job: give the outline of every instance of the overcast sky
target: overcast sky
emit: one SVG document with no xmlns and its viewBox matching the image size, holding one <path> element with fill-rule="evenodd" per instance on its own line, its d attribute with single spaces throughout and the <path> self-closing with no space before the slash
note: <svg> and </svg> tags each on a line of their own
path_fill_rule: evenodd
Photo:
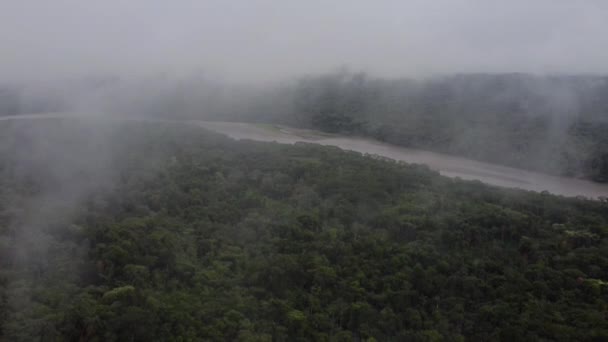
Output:
<svg viewBox="0 0 608 342">
<path fill-rule="evenodd" d="M 79 76 L 103 73 L 126 75 L 166 72 L 180 74 L 199 72 L 230 79 L 248 81 L 281 79 L 293 75 L 331 70 L 343 66 L 384 76 L 420 76 L 458 72 L 608 73 L 608 0 L 369 0 L 365 1 L 349 0 L 231 0 L 0 0 L 0 81 Z"/>
</svg>

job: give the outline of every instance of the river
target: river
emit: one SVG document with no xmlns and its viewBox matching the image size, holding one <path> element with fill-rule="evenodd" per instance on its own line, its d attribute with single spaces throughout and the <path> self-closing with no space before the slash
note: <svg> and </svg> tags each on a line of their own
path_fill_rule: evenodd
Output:
<svg viewBox="0 0 608 342">
<path fill-rule="evenodd" d="M 355 137 L 348 137 L 309 130 L 297 129 L 274 125 L 265 125 L 245 123 L 203 121 L 186 121 L 192 125 L 197 125 L 239 140 L 272 141 L 280 143 L 293 144 L 300 142 L 305 142 L 338 147 L 345 150 L 356 151 L 365 154 L 377 155 L 409 163 L 424 164 L 437 171 L 444 176 L 453 177 L 469 180 L 478 180 L 485 183 L 502 187 L 515 188 L 540 192 L 545 191 L 558 195 L 571 196 L 581 196 L 591 198 L 608 197 L 608 185 L 580 179 L 560 177 L 452 156 L 426 151 L 401 147 L 383 143 L 370 139 Z M 4 120 L 77 117 L 81 118 L 86 116 L 76 114 L 56 113 L 0 117 L 0 121 Z M 170 120 L 160 120 L 133 118 L 127 120 L 162 121 L 175 122 Z"/>
<path fill-rule="evenodd" d="M 592 198 L 608 197 L 608 185 L 580 179 L 560 177 L 457 157 L 438 153 L 401 147 L 383 143 L 370 139 L 355 137 L 348 137 L 308 130 L 296 129 L 286 127 L 270 125 L 260 125 L 245 123 L 195 121 L 201 126 L 239 140 L 245 139 L 292 144 L 299 142 L 305 142 L 338 147 L 342 149 L 377 155 L 410 163 L 425 164 L 445 176 L 471 180 L 478 180 L 485 183 L 503 187 L 525 189 L 539 192 L 546 191 L 555 194 L 567 196 L 580 196 Z"/>
</svg>

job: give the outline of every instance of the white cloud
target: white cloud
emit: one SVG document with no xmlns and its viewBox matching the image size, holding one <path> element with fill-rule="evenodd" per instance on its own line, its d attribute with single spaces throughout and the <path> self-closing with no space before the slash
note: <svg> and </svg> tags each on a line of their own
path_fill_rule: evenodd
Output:
<svg viewBox="0 0 608 342">
<path fill-rule="evenodd" d="M 108 0 L 95 2 L 72 0 L 37 1 L 33 0 L 3 0 L 0 4 L 0 73 L 4 79 L 29 79 L 72 76 L 108 72 L 120 74 L 204 71 L 238 80 L 270 80 L 297 74 L 326 70 L 345 65 L 357 69 L 363 69 L 386 76 L 413 76 L 437 73 L 486 71 L 502 72 L 571 73 L 587 72 L 607 73 L 608 66 L 608 2 L 601 0 L 571 1 L 549 0 L 510 0 L 376 1 L 332 0 L 291 1 L 249 0 L 236 1 L 200 0 L 165 1 L 157 0 Z"/>
</svg>

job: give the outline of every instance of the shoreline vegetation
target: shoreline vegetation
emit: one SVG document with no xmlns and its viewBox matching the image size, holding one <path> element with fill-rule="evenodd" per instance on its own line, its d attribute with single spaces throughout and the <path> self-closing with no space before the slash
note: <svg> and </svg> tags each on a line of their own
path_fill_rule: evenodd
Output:
<svg viewBox="0 0 608 342">
<path fill-rule="evenodd" d="M 608 118 L 608 78 L 588 76 L 549 76 L 543 77 L 524 74 L 466 74 L 422 81 L 377 79 L 361 73 L 338 72 L 303 79 L 294 87 L 292 120 L 296 125 L 334 133 L 358 135 L 401 146 L 426 150 L 555 175 L 589 179 L 598 182 L 608 182 Z"/>
</svg>

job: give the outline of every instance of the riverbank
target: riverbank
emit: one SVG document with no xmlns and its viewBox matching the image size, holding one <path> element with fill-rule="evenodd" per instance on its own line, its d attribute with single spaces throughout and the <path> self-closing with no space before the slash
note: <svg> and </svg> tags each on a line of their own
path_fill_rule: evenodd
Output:
<svg viewBox="0 0 608 342">
<path fill-rule="evenodd" d="M 302 142 L 338 147 L 345 150 L 354 151 L 364 154 L 376 155 L 408 163 L 423 164 L 445 176 L 470 180 L 477 180 L 492 185 L 509 188 L 514 188 L 539 192 L 546 191 L 553 194 L 573 197 L 578 196 L 596 199 L 608 196 L 608 184 L 600 183 L 582 179 L 553 176 L 536 172 L 472 160 L 464 158 L 432 152 L 407 148 L 380 142 L 369 138 L 349 137 L 312 130 L 300 129 L 278 125 L 263 125 L 251 123 L 235 122 L 204 121 L 200 120 L 184 121 L 128 117 L 128 118 L 112 117 L 113 120 L 135 120 L 165 122 L 183 122 L 200 126 L 206 129 L 221 133 L 238 140 L 247 140 L 264 141 L 291 144 Z M 61 118 L 98 119 L 104 117 L 100 115 L 87 115 L 76 113 L 47 113 L 0 117 L 0 121 L 15 120 Z"/>
</svg>

